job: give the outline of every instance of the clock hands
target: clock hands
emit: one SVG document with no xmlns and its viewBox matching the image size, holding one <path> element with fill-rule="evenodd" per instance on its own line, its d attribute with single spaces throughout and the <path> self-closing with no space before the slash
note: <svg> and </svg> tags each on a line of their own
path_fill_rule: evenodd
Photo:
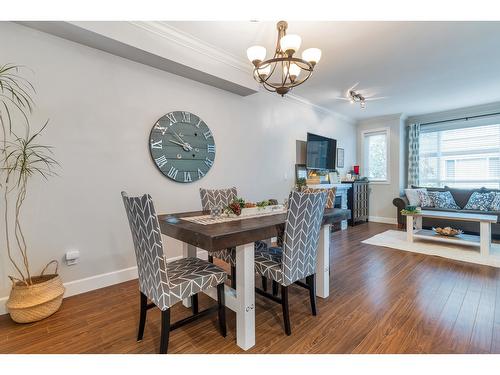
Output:
<svg viewBox="0 0 500 375">
<path fill-rule="evenodd" d="M 187 151 L 191 151 L 193 149 L 191 145 L 183 140 L 176 132 L 172 130 L 172 132 L 180 141 L 184 145 L 182 145 L 184 150 Z"/>
<path fill-rule="evenodd" d="M 190 148 L 188 147 L 192 147 L 187 144 L 178 142 L 173 140 L 168 140 L 171 142 L 180 146 L 186 151 L 190 151 Z"/>
</svg>

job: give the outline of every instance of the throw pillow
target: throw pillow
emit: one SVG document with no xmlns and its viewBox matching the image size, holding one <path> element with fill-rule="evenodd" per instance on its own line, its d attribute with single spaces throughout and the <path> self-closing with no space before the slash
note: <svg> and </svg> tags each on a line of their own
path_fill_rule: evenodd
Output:
<svg viewBox="0 0 500 375">
<path fill-rule="evenodd" d="M 427 191 L 428 190 L 418 190 L 417 192 L 419 199 L 419 206 L 422 207 L 433 207 L 433 203 Z"/>
<path fill-rule="evenodd" d="M 469 210 L 475 210 L 488 211 L 494 199 L 496 194 L 493 192 L 482 193 L 478 192 L 474 192 L 470 197 L 464 209 Z"/>
<path fill-rule="evenodd" d="M 420 199 L 418 193 L 418 191 L 428 191 L 424 188 L 420 188 L 416 189 L 405 189 L 405 194 L 409 202 L 409 205 L 414 206 L 420 206 Z"/>
<path fill-rule="evenodd" d="M 428 192 L 428 194 L 431 199 L 433 203 L 434 207 L 438 208 L 447 209 L 460 209 L 460 208 L 456 203 L 453 197 L 449 191 L 445 191 L 443 192 Z"/>
<path fill-rule="evenodd" d="M 495 196 L 490 206 L 490 210 L 493 211 L 500 211 L 500 193 L 496 191 Z"/>
</svg>

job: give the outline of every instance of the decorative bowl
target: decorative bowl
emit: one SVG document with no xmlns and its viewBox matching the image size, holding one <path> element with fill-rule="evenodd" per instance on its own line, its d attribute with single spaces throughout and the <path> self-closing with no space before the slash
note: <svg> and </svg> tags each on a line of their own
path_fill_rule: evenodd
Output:
<svg viewBox="0 0 500 375">
<path fill-rule="evenodd" d="M 409 212 L 413 212 L 417 211 L 417 206 L 411 205 L 407 205 L 409 206 L 406 206 L 405 210 Z"/>
<path fill-rule="evenodd" d="M 438 227 L 436 228 L 432 228 L 432 230 L 436 233 L 440 235 L 451 237 L 454 237 L 459 235 L 463 233 L 463 231 L 459 229 L 456 229 L 449 227 L 442 228 Z"/>
</svg>

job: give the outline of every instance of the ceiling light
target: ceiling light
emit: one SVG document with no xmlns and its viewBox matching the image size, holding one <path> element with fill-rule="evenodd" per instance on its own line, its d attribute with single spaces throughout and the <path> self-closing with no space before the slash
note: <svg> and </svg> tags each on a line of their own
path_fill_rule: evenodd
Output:
<svg viewBox="0 0 500 375">
<path fill-rule="evenodd" d="M 319 61 L 321 57 L 321 50 L 317 48 L 311 48 L 304 50 L 302 54 L 302 59 L 310 63 L 314 67 Z"/>
<path fill-rule="evenodd" d="M 254 66 L 253 76 L 266 90 L 277 93 L 283 96 L 293 88 L 305 82 L 311 75 L 315 66 L 319 61 L 321 57 L 321 51 L 317 48 L 310 48 L 303 51 L 301 59 L 293 56 L 299 49 L 301 45 L 301 37 L 293 34 L 287 35 L 286 32 L 288 25 L 286 21 L 280 21 L 277 25 L 278 35 L 275 52 L 272 58 L 266 60 L 266 49 L 261 46 L 254 46 L 247 49 L 247 56 Z M 302 75 L 301 79 L 297 78 Z"/>
<path fill-rule="evenodd" d="M 289 34 L 291 35 L 284 35 L 280 40 L 280 46 L 282 51 L 283 51 L 290 57 L 300 48 L 301 42 L 301 37 L 297 35 L 293 34 Z"/>
<path fill-rule="evenodd" d="M 259 63 L 265 59 L 266 53 L 266 48 L 261 46 L 253 46 L 247 49 L 247 56 L 251 62 L 255 64 Z"/>
</svg>

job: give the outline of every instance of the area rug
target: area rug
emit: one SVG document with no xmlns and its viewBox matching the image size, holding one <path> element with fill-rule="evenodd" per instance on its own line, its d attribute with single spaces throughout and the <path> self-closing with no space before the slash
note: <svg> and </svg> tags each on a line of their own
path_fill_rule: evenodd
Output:
<svg viewBox="0 0 500 375">
<path fill-rule="evenodd" d="M 486 265 L 500 268 L 500 244 L 496 243 L 492 244 L 489 257 L 485 257 L 481 256 L 478 248 L 466 246 L 451 245 L 419 239 L 415 239 L 413 243 L 406 241 L 406 232 L 393 230 L 388 230 L 361 242 L 362 243 L 394 249 L 424 254 L 443 257 L 451 259 Z"/>
</svg>

